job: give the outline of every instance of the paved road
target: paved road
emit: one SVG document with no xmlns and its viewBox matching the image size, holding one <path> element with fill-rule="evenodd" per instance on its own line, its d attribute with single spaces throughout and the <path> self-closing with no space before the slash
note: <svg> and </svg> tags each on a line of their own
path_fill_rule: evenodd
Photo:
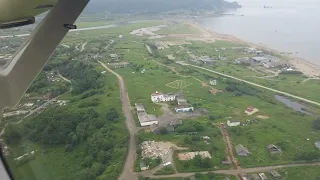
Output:
<svg viewBox="0 0 320 180">
<path fill-rule="evenodd" d="M 138 180 L 138 176 L 137 174 L 133 172 L 134 164 L 137 155 L 136 154 L 136 149 L 135 136 L 137 132 L 135 123 L 130 109 L 131 109 L 130 101 L 128 95 L 123 78 L 118 74 L 110 69 L 106 65 L 99 61 L 100 64 L 107 70 L 115 75 L 116 75 L 120 85 L 120 93 L 122 108 L 123 113 L 126 119 L 126 125 L 130 135 L 129 146 L 126 161 L 121 176 L 117 179 L 120 180 Z"/>
<path fill-rule="evenodd" d="M 242 169 L 242 172 L 245 173 L 253 173 L 264 172 L 268 172 L 273 169 L 277 169 L 294 167 L 309 166 L 320 166 L 320 161 L 319 163 L 315 163 L 297 164 L 282 165 L 274 166 L 262 167 L 250 168 Z M 154 175 L 148 177 L 152 178 L 163 178 L 182 177 L 189 177 L 194 175 L 196 173 L 176 173 L 178 174 L 168 175 L 163 175 L 156 176 Z M 202 174 L 206 174 L 209 172 L 211 172 L 219 174 L 233 175 L 236 176 L 238 175 L 238 170 L 219 170 L 215 171 L 211 171 L 201 172 Z"/>
<path fill-rule="evenodd" d="M 232 76 L 222 73 L 215 71 L 202 67 L 186 63 L 182 62 L 176 62 L 182 65 L 195 67 L 200 69 L 214 73 L 219 75 L 222 76 L 239 81 L 255 86 L 260 88 L 275 92 L 286 96 L 290 97 L 306 102 L 316 105 L 320 106 L 320 103 L 301 97 L 294 95 L 281 91 L 264 86 L 248 81 Z"/>
</svg>

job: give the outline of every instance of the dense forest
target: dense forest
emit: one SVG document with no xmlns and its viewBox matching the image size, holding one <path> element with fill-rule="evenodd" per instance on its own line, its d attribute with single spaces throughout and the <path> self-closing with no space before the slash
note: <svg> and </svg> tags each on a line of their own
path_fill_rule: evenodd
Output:
<svg viewBox="0 0 320 180">
<path fill-rule="evenodd" d="M 6 132 L 4 135 L 4 139 L 8 145 L 17 145 L 21 142 L 27 140 L 50 149 L 59 147 L 64 148 L 66 158 L 75 152 L 79 148 L 82 153 L 77 155 L 81 160 L 81 170 L 72 176 L 80 180 L 91 180 L 106 175 L 111 179 L 116 179 L 122 168 L 115 169 L 115 162 L 117 165 L 124 160 L 127 147 L 127 141 L 128 135 L 124 133 L 122 127 L 124 128 L 123 118 L 116 108 L 110 107 L 102 111 L 98 109 L 102 106 L 106 106 L 106 102 L 97 97 L 104 93 L 104 88 L 110 85 L 95 68 L 92 64 L 79 61 L 68 61 L 56 63 L 55 61 L 49 61 L 48 66 L 50 66 L 49 70 L 55 69 L 72 81 L 72 99 L 69 105 L 65 106 L 55 106 L 44 110 L 41 114 L 29 118 L 18 125 L 10 125 L 6 128 Z M 45 76 L 42 72 L 38 78 L 31 87 L 35 91 L 39 86 L 46 87 Z"/>
<path fill-rule="evenodd" d="M 233 3 L 227 2 L 223 0 L 175 0 L 173 1 L 167 0 L 112 0 L 92 0 L 84 12 L 91 13 L 105 12 L 118 13 L 133 13 L 137 12 L 142 13 L 158 13 L 179 10 L 197 10 L 195 11 L 204 10 L 222 10 L 228 8 L 236 8 L 241 7 L 237 3 Z"/>
</svg>

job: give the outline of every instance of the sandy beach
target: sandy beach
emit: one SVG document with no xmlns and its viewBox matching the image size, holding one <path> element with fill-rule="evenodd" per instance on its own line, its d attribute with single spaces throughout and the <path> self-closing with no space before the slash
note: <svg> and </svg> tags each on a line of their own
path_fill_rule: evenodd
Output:
<svg viewBox="0 0 320 180">
<path fill-rule="evenodd" d="M 190 25 L 199 30 L 202 34 L 203 40 L 209 39 L 212 40 L 222 40 L 235 42 L 248 45 L 254 47 L 259 48 L 265 51 L 274 52 L 274 53 L 281 54 L 281 52 L 275 49 L 273 49 L 264 45 L 260 44 L 256 44 L 247 42 L 236 37 L 232 35 L 226 34 L 218 33 L 214 31 L 203 28 L 200 24 L 193 22 L 184 22 Z M 281 55 L 283 56 L 288 60 L 290 64 L 294 66 L 295 68 L 303 73 L 307 76 L 312 78 L 313 77 L 320 77 L 320 66 L 319 66 L 308 61 L 304 59 L 290 56 L 288 55 Z"/>
</svg>

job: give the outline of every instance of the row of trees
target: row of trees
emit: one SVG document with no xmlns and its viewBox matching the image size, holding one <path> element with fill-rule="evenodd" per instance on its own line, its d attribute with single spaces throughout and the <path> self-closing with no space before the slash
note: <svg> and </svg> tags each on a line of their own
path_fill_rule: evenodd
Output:
<svg viewBox="0 0 320 180">
<path fill-rule="evenodd" d="M 257 89 L 247 85 L 247 84 L 236 82 L 229 80 L 227 80 L 227 82 L 228 86 L 224 89 L 229 92 L 234 92 L 236 96 L 248 95 L 251 96 L 257 96 L 260 92 L 261 91 Z"/>
</svg>

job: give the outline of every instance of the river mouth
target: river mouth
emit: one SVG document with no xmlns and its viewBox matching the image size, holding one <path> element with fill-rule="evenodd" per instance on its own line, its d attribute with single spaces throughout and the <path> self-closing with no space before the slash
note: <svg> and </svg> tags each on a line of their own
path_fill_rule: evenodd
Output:
<svg viewBox="0 0 320 180">
<path fill-rule="evenodd" d="M 312 113 L 313 111 L 313 110 L 307 107 L 296 102 L 294 102 L 289 99 L 282 96 L 276 95 L 273 96 L 277 99 L 275 100 L 277 100 L 281 102 L 287 106 L 288 107 L 289 107 L 298 112 L 312 116 L 316 116 Z"/>
</svg>

